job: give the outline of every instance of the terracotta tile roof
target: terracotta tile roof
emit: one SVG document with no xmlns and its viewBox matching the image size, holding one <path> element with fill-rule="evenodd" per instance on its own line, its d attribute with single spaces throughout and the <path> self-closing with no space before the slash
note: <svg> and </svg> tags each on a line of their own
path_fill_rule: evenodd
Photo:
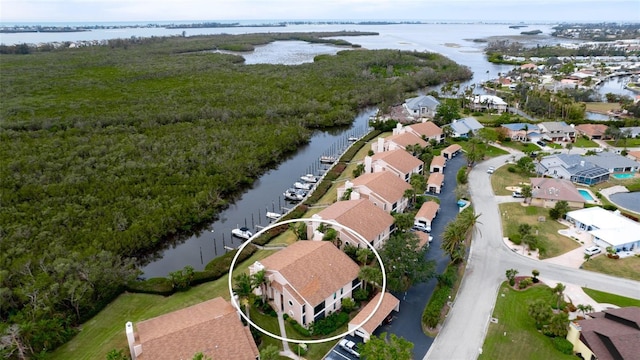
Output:
<svg viewBox="0 0 640 360">
<path fill-rule="evenodd" d="M 409 184 L 397 176 L 387 171 L 383 171 L 383 172 L 363 174 L 353 180 L 354 187 L 362 186 L 366 187 L 386 201 L 393 204 L 395 202 L 399 200 L 403 197 L 406 190 L 412 188 Z"/>
<path fill-rule="evenodd" d="M 417 144 L 422 147 L 425 147 L 429 144 L 420 137 L 413 133 L 409 132 L 404 132 L 404 133 L 388 136 L 385 140 L 389 142 L 393 142 L 405 148 L 410 145 L 415 145 Z"/>
<path fill-rule="evenodd" d="M 382 302 L 377 310 L 371 318 L 362 326 L 362 330 L 366 331 L 367 333 L 371 334 L 381 325 L 384 320 L 391 312 L 399 307 L 399 300 L 394 296 L 387 292 L 383 293 L 379 292 L 349 323 L 353 325 L 358 325 L 364 321 L 374 310 L 381 296 L 383 297 Z"/>
<path fill-rule="evenodd" d="M 404 150 L 398 149 L 396 150 L 388 151 L 376 153 L 372 157 L 372 162 L 378 161 L 382 161 L 386 163 L 390 166 L 400 171 L 405 174 L 410 172 L 424 163 Z"/>
<path fill-rule="evenodd" d="M 438 211 L 440 206 L 437 202 L 433 201 L 428 201 L 424 203 L 423 203 L 421 207 L 416 214 L 416 218 L 420 217 L 423 218 L 429 219 L 431 221 L 434 219 Z"/>
<path fill-rule="evenodd" d="M 432 173 L 430 174 L 428 179 L 427 184 L 431 185 L 433 184 L 434 185 L 441 186 L 444 181 L 444 174 L 439 172 L 437 173 Z"/>
<path fill-rule="evenodd" d="M 338 201 L 316 214 L 318 216 L 326 220 L 334 220 L 339 223 L 352 229 L 369 241 L 373 241 L 393 224 L 394 218 L 389 214 L 383 210 L 377 207 L 367 199 L 361 199 L 357 200 Z"/>
<path fill-rule="evenodd" d="M 605 131 L 608 129 L 608 126 L 601 124 L 580 124 L 575 127 L 575 129 L 582 133 L 592 136 L 596 135 L 604 136 Z"/>
<path fill-rule="evenodd" d="M 441 155 L 437 155 L 439 156 L 435 156 L 432 160 L 431 164 L 432 168 L 433 166 L 444 167 L 446 163 L 446 158 L 443 156 Z"/>
<path fill-rule="evenodd" d="M 636 159 L 636 160 L 640 160 L 640 151 L 629 151 L 628 154 L 630 156 Z"/>
<path fill-rule="evenodd" d="M 418 247 L 421 248 L 422 248 L 429 243 L 429 237 L 430 235 L 421 231 L 415 231 L 414 233 L 418 239 Z"/>
<path fill-rule="evenodd" d="M 357 278 L 359 271 L 358 265 L 354 262 L 343 252 L 330 242 L 304 240 L 296 242 L 260 261 L 267 268 L 267 273 L 275 271 L 280 273 L 294 290 L 311 305 L 315 306 L 346 284 Z"/>
<path fill-rule="evenodd" d="M 446 152 L 449 153 L 453 153 L 461 150 L 463 148 L 458 144 L 453 144 L 449 146 L 441 151 L 442 153 Z"/>
<path fill-rule="evenodd" d="M 442 129 L 434 123 L 430 121 L 426 121 L 421 123 L 409 125 L 408 126 L 412 131 L 416 133 L 420 136 L 424 136 L 427 138 L 440 137 L 443 133 Z"/>
<path fill-rule="evenodd" d="M 551 200 L 563 200 L 571 202 L 577 202 L 584 203 L 585 199 L 581 195 L 571 181 L 562 179 L 550 178 L 530 178 L 532 189 L 532 197 L 537 198 Z"/>
<path fill-rule="evenodd" d="M 580 338 L 584 344 L 589 347 L 599 360 L 630 359 L 636 359 L 640 353 L 640 307 L 624 307 L 626 308 L 612 309 L 597 313 L 589 314 L 593 319 L 578 320 L 577 322 L 581 328 L 581 334 Z"/>
<path fill-rule="evenodd" d="M 168 360 L 183 359 L 192 359 L 194 354 L 200 352 L 209 357 L 216 359 L 254 360 L 259 354 L 257 347 L 247 328 L 243 326 L 235 308 L 220 296 L 208 301 L 147 320 L 140 322 L 136 324 L 139 342 L 142 346 L 142 352 L 138 359 Z"/>
</svg>

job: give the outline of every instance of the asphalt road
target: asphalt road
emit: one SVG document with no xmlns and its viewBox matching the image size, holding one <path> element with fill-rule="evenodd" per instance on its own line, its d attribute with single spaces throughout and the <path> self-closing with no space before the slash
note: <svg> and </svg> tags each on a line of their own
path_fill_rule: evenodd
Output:
<svg viewBox="0 0 640 360">
<path fill-rule="evenodd" d="M 520 274 L 530 274 L 534 268 L 539 270 L 542 277 L 634 298 L 640 298 L 640 282 L 605 275 L 584 270 L 579 270 L 535 260 L 516 254 L 506 247 L 502 240 L 501 219 L 490 181 L 490 175 L 485 172 L 489 166 L 500 167 L 512 156 L 506 155 L 489 160 L 478 165 L 471 171 L 469 179 L 472 201 L 476 214 L 481 214 L 472 243 L 465 275 L 454 304 L 439 334 L 424 357 L 426 359 L 476 359 L 480 353 L 500 284 L 506 279 L 505 270 L 512 268 L 517 269 Z"/>
</svg>

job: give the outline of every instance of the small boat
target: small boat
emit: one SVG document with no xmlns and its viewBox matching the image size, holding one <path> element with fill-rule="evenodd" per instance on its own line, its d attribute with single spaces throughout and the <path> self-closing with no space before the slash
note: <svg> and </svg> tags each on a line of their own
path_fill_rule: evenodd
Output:
<svg viewBox="0 0 640 360">
<path fill-rule="evenodd" d="M 300 179 L 306 182 L 311 183 L 316 183 L 318 180 L 318 178 L 312 174 L 308 174 L 301 176 L 301 178 Z"/>
<path fill-rule="evenodd" d="M 320 162 L 326 164 L 331 164 L 335 162 L 336 161 L 336 157 L 332 156 L 321 156 L 320 158 Z"/>
<path fill-rule="evenodd" d="M 359 139 L 355 136 L 352 135 L 348 137 L 348 141 L 350 142 L 354 142 L 358 140 Z"/>
<path fill-rule="evenodd" d="M 295 189 L 310 190 L 313 186 L 313 184 L 311 183 L 299 182 L 295 182 L 293 185 Z"/>
<path fill-rule="evenodd" d="M 267 211 L 266 213 L 266 217 L 273 220 L 276 220 L 283 216 L 282 214 L 274 212 Z"/>
<path fill-rule="evenodd" d="M 302 190 L 298 189 L 291 188 L 286 190 L 283 194 L 286 199 L 292 201 L 300 201 L 304 199 L 304 196 L 306 196 L 306 192 Z"/>
<path fill-rule="evenodd" d="M 239 227 L 241 228 L 236 228 L 231 231 L 232 235 L 237 237 L 240 238 L 249 240 L 248 239 L 253 235 L 249 230 L 247 227 Z"/>
</svg>

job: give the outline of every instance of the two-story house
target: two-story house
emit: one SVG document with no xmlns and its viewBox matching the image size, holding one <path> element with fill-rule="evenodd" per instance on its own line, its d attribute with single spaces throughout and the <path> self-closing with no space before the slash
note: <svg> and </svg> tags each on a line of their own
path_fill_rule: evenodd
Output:
<svg viewBox="0 0 640 360">
<path fill-rule="evenodd" d="M 389 171 L 391 172 L 405 181 L 409 181 L 412 174 L 422 174 L 423 172 L 424 163 L 404 150 L 399 149 L 377 153 L 372 156 L 366 156 L 364 160 L 365 173 L 372 173 L 384 171 Z"/>
<path fill-rule="evenodd" d="M 405 132 L 385 137 L 387 138 L 379 137 L 376 142 L 372 143 L 372 151 L 375 153 L 394 150 L 399 149 L 406 150 L 408 147 L 417 145 L 423 148 L 429 145 L 428 143 L 420 137 L 415 134 L 411 132 Z"/>
<path fill-rule="evenodd" d="M 451 137 L 467 137 L 471 134 L 477 134 L 478 130 L 479 130 L 485 127 L 474 118 L 470 117 L 454 120 L 451 124 L 447 125 L 451 128 Z"/>
<path fill-rule="evenodd" d="M 571 126 L 562 121 L 558 122 L 543 122 L 538 124 L 541 132 L 544 138 L 554 142 L 575 142 L 576 134 L 576 130 Z"/>
<path fill-rule="evenodd" d="M 397 124 L 396 128 L 392 130 L 394 135 L 403 133 L 407 132 L 412 133 L 417 136 L 427 141 L 433 140 L 438 143 L 442 143 L 444 141 L 445 135 L 442 129 L 434 123 L 430 121 L 427 121 L 419 123 L 403 126 L 401 124 Z"/>
<path fill-rule="evenodd" d="M 534 133 L 539 135 L 539 130 L 538 126 L 534 124 L 522 123 L 513 123 L 509 124 L 502 124 L 501 127 L 507 137 L 514 141 L 526 142 L 530 140 L 530 134 Z"/>
<path fill-rule="evenodd" d="M 441 103 L 431 95 L 422 95 L 414 98 L 406 99 L 403 106 L 410 115 L 415 118 L 433 118 L 437 112 L 437 108 Z"/>
<path fill-rule="evenodd" d="M 408 204 L 408 199 L 404 197 L 405 191 L 411 189 L 411 185 L 392 173 L 387 171 L 375 173 L 366 173 L 352 180 L 347 180 L 344 186 L 337 188 L 337 199 L 350 200 L 367 199 L 384 211 L 389 213 L 393 212 L 400 213 L 404 212 Z"/>
</svg>

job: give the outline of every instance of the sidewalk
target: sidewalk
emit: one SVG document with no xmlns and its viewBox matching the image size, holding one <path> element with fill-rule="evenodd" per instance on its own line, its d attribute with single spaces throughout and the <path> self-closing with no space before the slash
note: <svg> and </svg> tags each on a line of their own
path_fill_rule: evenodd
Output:
<svg viewBox="0 0 640 360">
<path fill-rule="evenodd" d="M 299 357 L 292 351 L 291 350 L 287 341 L 282 341 L 284 350 L 279 353 L 282 356 L 288 357 L 288 358 L 296 360 L 301 360 L 303 359 Z M 280 332 L 281 336 L 285 338 L 287 337 L 283 314 L 282 312 L 278 312 L 277 315 Z"/>
</svg>

